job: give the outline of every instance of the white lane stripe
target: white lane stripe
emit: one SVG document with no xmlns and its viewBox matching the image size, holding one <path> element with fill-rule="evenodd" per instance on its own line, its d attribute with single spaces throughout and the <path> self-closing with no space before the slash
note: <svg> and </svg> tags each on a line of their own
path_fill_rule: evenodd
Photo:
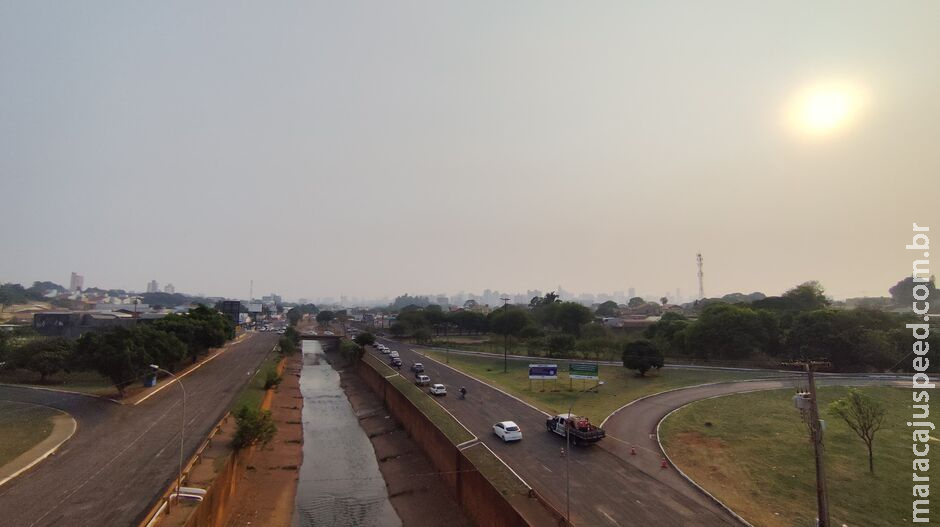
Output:
<svg viewBox="0 0 940 527">
<path fill-rule="evenodd" d="M 233 342 L 231 346 L 226 346 L 220 351 L 183 373 L 177 376 L 178 380 L 185 377 L 229 350 L 238 342 Z M 132 405 L 136 406 L 145 401 L 168 386 L 173 384 L 173 379 L 171 378 L 169 382 L 165 381 L 153 391 L 137 401 Z"/>
</svg>

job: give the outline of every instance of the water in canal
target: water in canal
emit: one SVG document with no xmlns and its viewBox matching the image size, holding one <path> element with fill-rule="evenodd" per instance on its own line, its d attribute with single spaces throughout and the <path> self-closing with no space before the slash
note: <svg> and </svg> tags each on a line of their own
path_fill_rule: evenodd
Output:
<svg viewBox="0 0 940 527">
<path fill-rule="evenodd" d="M 319 342 L 306 339 L 303 343 L 304 362 L 300 385 L 303 398 L 303 420 L 304 432 L 303 461 L 300 468 L 293 520 L 293 527 L 333 526 L 340 527 L 401 527 L 401 522 L 389 501 L 385 482 L 380 472 L 370 440 L 359 425 L 358 420 L 341 387 L 339 375 L 326 361 Z"/>
</svg>

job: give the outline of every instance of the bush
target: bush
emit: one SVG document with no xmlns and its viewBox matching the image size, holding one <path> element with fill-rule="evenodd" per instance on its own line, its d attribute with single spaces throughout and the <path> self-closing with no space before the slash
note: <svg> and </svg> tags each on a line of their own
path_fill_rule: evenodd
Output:
<svg viewBox="0 0 940 527">
<path fill-rule="evenodd" d="M 256 444 L 267 445 L 273 438 L 276 433 L 277 429 L 272 417 L 270 411 L 256 409 L 246 406 L 242 406 L 235 414 L 237 429 L 233 441 L 233 447 L 236 449 L 246 448 Z"/>
<path fill-rule="evenodd" d="M 653 342 L 646 340 L 637 340 L 625 344 L 622 359 L 624 367 L 628 369 L 634 369 L 638 371 L 640 376 L 644 376 L 646 372 L 653 368 L 658 369 L 664 367 L 664 359 L 662 353 Z"/>
<path fill-rule="evenodd" d="M 298 351 L 297 345 L 294 340 L 286 336 L 282 336 L 279 340 L 279 349 L 281 354 L 286 356 L 288 355 L 292 355 Z"/>
<path fill-rule="evenodd" d="M 264 384 L 264 389 L 266 390 L 274 387 L 278 385 L 282 382 L 282 378 L 275 369 L 269 369 L 266 373 Z"/>
</svg>

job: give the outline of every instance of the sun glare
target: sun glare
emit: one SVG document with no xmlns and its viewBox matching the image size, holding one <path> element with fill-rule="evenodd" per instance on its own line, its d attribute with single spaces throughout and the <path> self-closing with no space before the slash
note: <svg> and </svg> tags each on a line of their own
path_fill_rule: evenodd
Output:
<svg viewBox="0 0 940 527">
<path fill-rule="evenodd" d="M 848 128 L 857 120 L 866 103 L 864 92 L 859 86 L 847 83 L 820 83 L 808 87 L 794 96 L 787 109 L 788 121 L 795 131 L 802 135 L 817 136 L 827 136 Z"/>
</svg>

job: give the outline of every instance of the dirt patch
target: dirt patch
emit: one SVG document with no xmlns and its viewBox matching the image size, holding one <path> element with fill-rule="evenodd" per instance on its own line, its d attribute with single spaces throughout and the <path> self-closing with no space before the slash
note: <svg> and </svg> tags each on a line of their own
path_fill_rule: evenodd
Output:
<svg viewBox="0 0 940 527">
<path fill-rule="evenodd" d="M 429 519 L 433 519 L 433 524 L 461 527 L 474 525 L 462 512 L 459 506 L 448 491 L 445 482 L 437 473 L 430 461 L 397 422 L 386 411 L 381 401 L 369 388 L 362 379 L 351 370 L 337 368 L 341 378 L 341 385 L 359 420 L 360 425 L 369 437 L 378 460 L 380 471 L 385 479 L 391 503 L 405 527 L 429 525 Z"/>
<path fill-rule="evenodd" d="M 252 526 L 289 527 L 292 519 L 296 489 L 298 468 L 302 459 L 303 428 L 294 424 L 301 422 L 302 406 L 295 401 L 300 398 L 299 378 L 302 365 L 302 356 L 298 353 L 288 359 L 282 375 L 282 383 L 275 389 L 270 407 L 278 429 L 276 436 L 266 448 L 256 448 L 245 462 L 250 465 L 235 484 L 237 490 L 232 500 L 233 506 L 225 526 Z"/>
<path fill-rule="evenodd" d="M 723 452 L 727 445 L 718 438 L 709 437 L 695 431 L 688 431 L 676 434 L 674 441 L 678 444 L 696 448 L 706 448 L 718 452 Z"/>
</svg>

